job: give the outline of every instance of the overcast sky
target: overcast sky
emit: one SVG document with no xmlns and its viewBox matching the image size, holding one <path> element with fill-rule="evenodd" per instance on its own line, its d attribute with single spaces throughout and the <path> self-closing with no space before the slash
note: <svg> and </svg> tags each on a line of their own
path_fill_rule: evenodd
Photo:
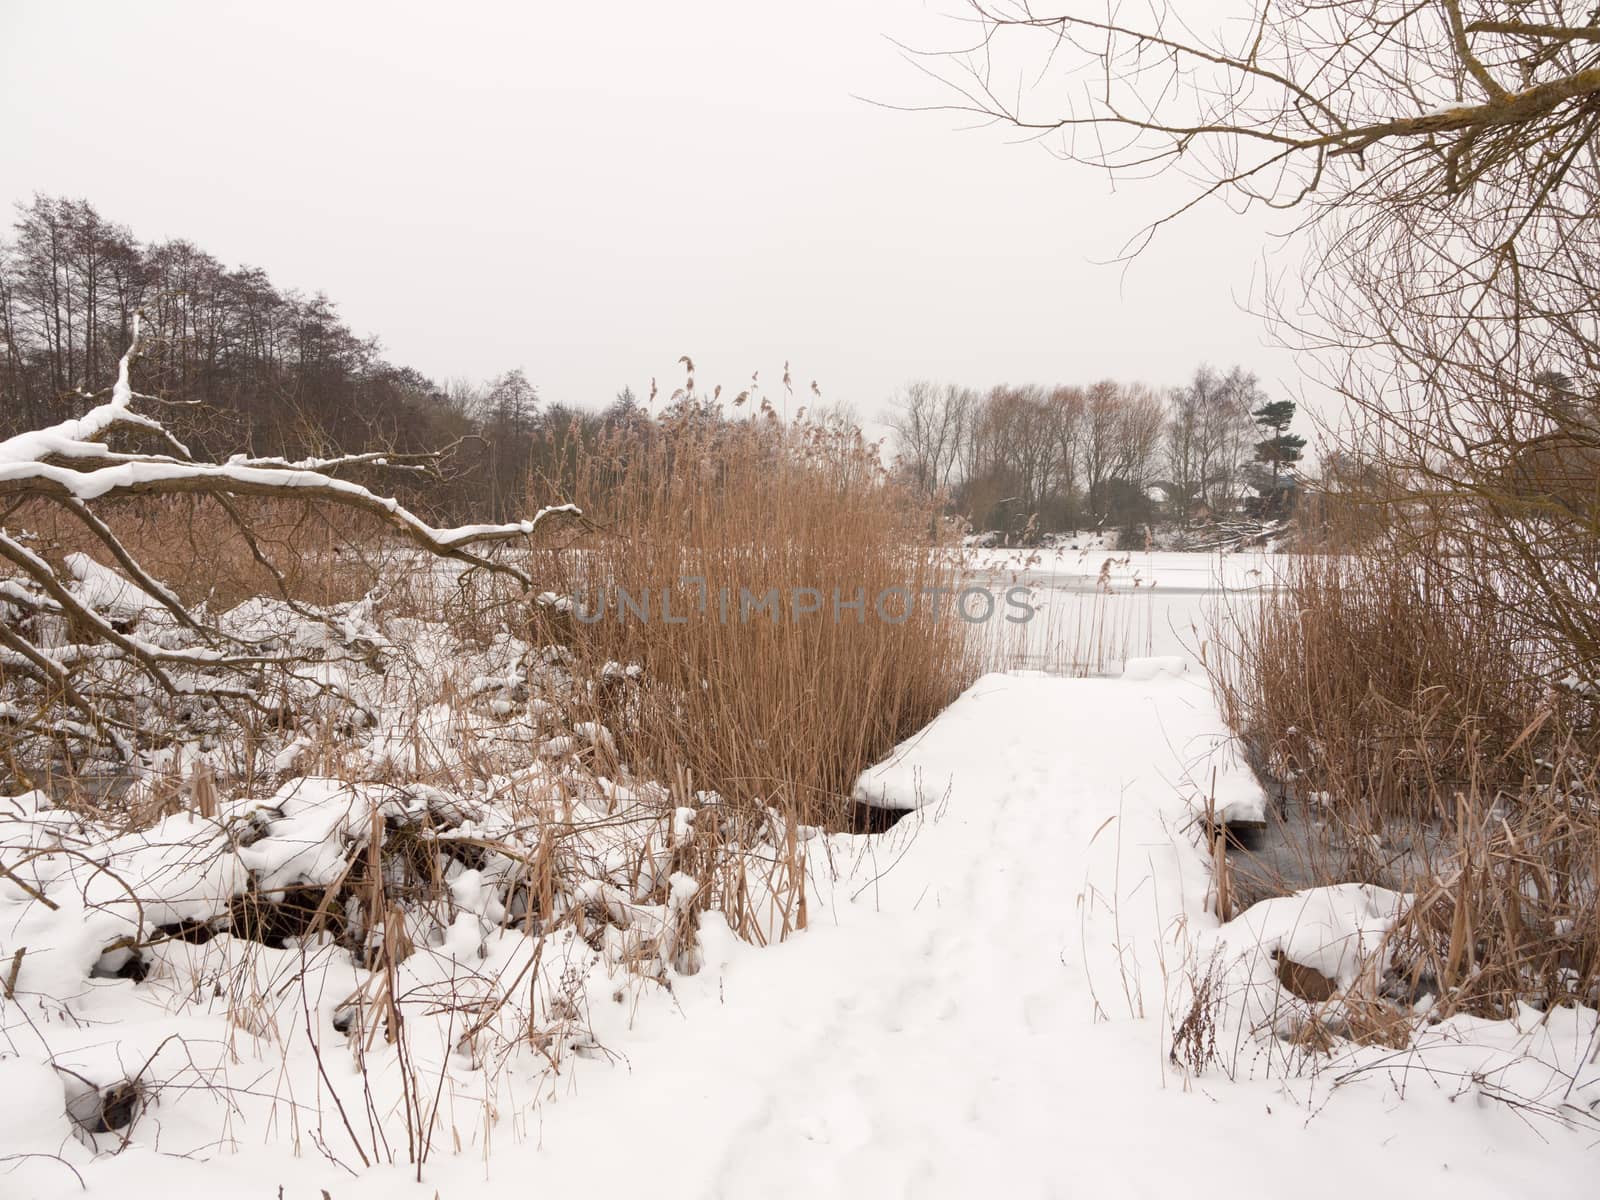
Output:
<svg viewBox="0 0 1600 1200">
<path fill-rule="evenodd" d="M 929 104 L 945 98 L 888 40 L 946 46 L 962 36 L 949 19 L 961 0 L 737 0 L 481 3 L 112 2 L 0 0 L 0 90 L 5 116 L 0 201 L 26 200 L 34 191 L 85 198 L 146 241 L 183 236 L 230 264 L 262 266 L 280 286 L 329 293 L 358 332 L 378 335 L 391 358 L 442 380 L 524 368 L 545 399 L 600 405 L 624 386 L 676 383 L 678 355 L 694 355 L 702 383 L 740 387 L 754 369 L 774 384 L 790 359 L 798 390 L 811 382 L 874 418 L 895 386 L 916 376 L 971 384 L 1086 381 L 1103 375 L 1173 385 L 1199 361 L 1253 366 L 1276 393 L 1298 385 L 1291 359 L 1264 346 L 1260 321 L 1240 309 L 1264 245 L 1262 224 L 1215 209 L 1186 218 L 1125 272 L 1100 263 L 1176 194 L 1176 179 L 1122 188 L 994 131 L 963 131 L 954 115 L 885 111 L 855 97 Z"/>
</svg>

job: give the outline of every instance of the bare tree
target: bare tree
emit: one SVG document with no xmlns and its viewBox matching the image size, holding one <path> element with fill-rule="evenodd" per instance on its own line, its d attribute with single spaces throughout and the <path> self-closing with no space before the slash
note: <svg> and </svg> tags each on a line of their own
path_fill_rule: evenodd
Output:
<svg viewBox="0 0 1600 1200">
<path fill-rule="evenodd" d="M 1131 385 L 1123 389 L 1116 433 L 1116 450 L 1113 469 L 1116 476 L 1128 485 L 1134 494 L 1143 497 L 1151 481 L 1161 440 L 1164 412 L 1160 401 L 1153 390 L 1144 385 Z"/>
<path fill-rule="evenodd" d="M 1088 505 L 1093 516 L 1103 518 L 1107 515 L 1108 503 L 1105 484 L 1112 478 L 1118 451 L 1121 397 L 1120 387 L 1115 381 L 1103 380 L 1090 386 L 1086 393 L 1082 459 Z"/>
<path fill-rule="evenodd" d="M 1255 375 L 1236 365 L 1219 379 L 1203 410 L 1206 469 L 1203 478 L 1203 490 L 1208 502 L 1217 508 L 1233 509 L 1244 492 L 1244 468 L 1253 457 L 1255 428 L 1251 414 L 1266 398 Z"/>
<path fill-rule="evenodd" d="M 3 375 L 0 390 L 17 405 L 19 420 L 30 426 L 38 421 L 33 395 L 25 383 L 25 364 L 20 331 L 18 327 L 19 311 L 14 251 L 0 243 L 0 350 L 3 354 Z"/>
<path fill-rule="evenodd" d="M 1590 100 L 1600 94 L 1600 23 L 1587 0 L 1526 0 L 1508 20 L 1504 4 L 1473 0 L 1286 0 L 1240 0 L 1235 15 L 1209 34 L 1199 32 L 1172 4 L 1151 3 L 1143 18 L 1114 9 L 1100 17 L 1040 14 L 1031 3 L 971 0 L 978 36 L 970 46 L 935 58 L 958 97 L 946 106 L 1043 135 L 1056 135 L 1062 156 L 1121 176 L 1178 165 L 1200 185 L 1184 209 L 1208 195 L 1226 194 L 1283 207 L 1312 200 L 1323 212 L 1376 202 L 1391 217 L 1455 203 L 1486 175 L 1524 171 L 1523 195 L 1541 198 L 1560 186 L 1597 133 L 1600 111 Z"/>
<path fill-rule="evenodd" d="M 1249 411 L 1240 406 L 1244 397 L 1258 396 L 1254 376 L 1236 367 L 1226 377 L 1202 367 L 1192 385 L 1173 394 L 1171 418 L 1157 393 L 1145 385 L 1103 380 L 1089 387 L 996 386 L 979 400 L 958 389 L 919 384 L 907 389 L 898 415 L 903 427 L 900 465 L 925 488 L 932 478 L 953 480 L 956 498 L 970 518 L 981 525 L 1010 529 L 1033 518 L 1039 530 L 1074 528 L 1085 514 L 1097 521 L 1133 522 L 1150 519 L 1150 487 L 1158 481 L 1189 499 L 1215 494 L 1219 503 L 1233 503 L 1241 465 L 1252 451 Z M 960 405 L 961 421 L 940 423 L 927 418 L 946 404 Z M 1185 483 L 1156 479 L 1163 467 Z M 932 435 L 955 429 L 953 445 Z"/>
<path fill-rule="evenodd" d="M 958 92 L 950 106 L 1052 139 L 1063 157 L 1126 178 L 1175 167 L 1195 183 L 1187 201 L 1128 243 L 1133 254 L 1167 221 L 1210 196 L 1297 210 L 1308 256 L 1299 287 L 1269 294 L 1266 305 L 1284 339 L 1313 353 L 1360 428 L 1359 456 L 1406 489 L 1405 504 L 1451 530 L 1453 585 L 1518 614 L 1547 677 L 1600 687 L 1600 619 L 1591 598 L 1600 555 L 1600 444 L 1591 415 L 1600 386 L 1600 322 L 1591 288 L 1600 262 L 1594 200 L 1600 193 L 1600 14 L 1589 0 L 1416 0 L 1239 0 L 1237 17 L 1201 32 L 1168 3 L 1090 16 L 1041 14 L 1030 3 L 973 3 L 977 39 L 966 49 L 934 61 Z"/>
<path fill-rule="evenodd" d="M 1047 398 L 1051 411 L 1051 425 L 1056 447 L 1056 471 L 1062 495 L 1074 525 L 1078 521 L 1079 471 L 1082 455 L 1085 426 L 1086 398 L 1083 389 L 1078 387 L 1056 387 Z"/>
<path fill-rule="evenodd" d="M 1201 463 L 1201 420 L 1198 399 L 1192 387 L 1178 387 L 1169 393 L 1164 443 L 1164 463 L 1166 475 L 1161 483 L 1169 505 L 1182 524 L 1187 525 L 1194 505 L 1201 495 L 1203 474 Z"/>
<path fill-rule="evenodd" d="M 1002 462 L 1015 480 L 1021 508 L 1029 517 L 1039 512 L 1056 487 L 1057 442 L 1052 425 L 1053 411 L 1042 389 L 1036 386 L 996 388 L 990 395 L 987 407 L 999 430 Z"/>
<path fill-rule="evenodd" d="M 893 401 L 885 421 L 894 432 L 896 453 L 901 464 L 920 488 L 931 494 L 950 490 L 954 485 L 961 463 L 962 448 L 970 433 L 969 427 L 976 404 L 972 392 L 951 384 L 939 385 L 924 381 L 916 381 L 905 386 Z"/>
</svg>

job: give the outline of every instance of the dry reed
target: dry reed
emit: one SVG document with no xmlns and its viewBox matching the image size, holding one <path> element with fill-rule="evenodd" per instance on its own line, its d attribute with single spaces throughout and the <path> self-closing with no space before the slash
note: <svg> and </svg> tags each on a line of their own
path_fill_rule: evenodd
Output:
<svg viewBox="0 0 1600 1200">
<path fill-rule="evenodd" d="M 536 574 L 579 603 L 577 612 L 536 606 L 534 643 L 558 638 L 571 646 L 581 673 L 603 674 L 607 663 L 638 666 L 639 687 L 628 691 L 626 711 L 597 694 L 597 717 L 616 730 L 621 753 L 643 774 L 738 800 L 773 804 L 809 823 L 838 826 L 848 815 L 848 793 L 857 774 L 935 716 L 974 677 L 975 646 L 948 607 L 936 615 L 931 589 L 956 587 L 957 567 L 928 552 L 929 508 L 888 478 L 858 431 L 833 424 L 721 421 L 692 408 L 662 422 L 619 431 L 574 456 L 575 499 L 593 519 L 591 534 L 576 545 L 548 550 Z"/>
<path fill-rule="evenodd" d="M 1438 1010 L 1504 1015 L 1519 1001 L 1542 1007 L 1600 1001 L 1600 809 L 1595 805 L 1600 729 L 1593 700 L 1551 678 L 1561 648 L 1531 641 L 1516 609 L 1492 586 L 1462 586 L 1463 566 L 1488 566 L 1446 533 L 1411 527 L 1404 538 L 1362 543 L 1349 553 L 1297 556 L 1286 569 L 1283 590 L 1225 611 L 1210 669 L 1225 715 L 1283 791 L 1286 836 L 1300 838 L 1292 886 L 1355 880 L 1385 885 L 1415 897 L 1391 939 L 1396 967 L 1387 987 L 1400 1000 L 1436 994 Z"/>
</svg>

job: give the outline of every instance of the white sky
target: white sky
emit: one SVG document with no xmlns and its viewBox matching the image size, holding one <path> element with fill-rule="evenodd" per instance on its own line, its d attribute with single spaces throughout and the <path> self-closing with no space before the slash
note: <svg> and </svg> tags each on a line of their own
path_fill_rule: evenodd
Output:
<svg viewBox="0 0 1600 1200">
<path fill-rule="evenodd" d="M 916 376 L 971 384 L 1076 382 L 1107 376 L 1173 385 L 1199 361 L 1253 366 L 1277 395 L 1300 385 L 1288 355 L 1264 347 L 1260 322 L 1240 308 L 1264 245 L 1261 223 L 1214 208 L 1185 219 L 1124 273 L 1102 261 L 1182 189 L 1175 178 L 1111 190 L 1106 181 L 993 130 L 963 131 L 953 114 L 887 112 L 852 97 L 932 104 L 948 98 L 887 40 L 946 45 L 962 37 L 948 19 L 961 0 L 640 0 L 503 3 L 358 3 L 0 0 L 0 202 L 26 200 L 34 191 L 83 197 L 146 240 L 184 236 L 228 263 L 262 266 L 280 286 L 328 292 L 357 332 L 378 335 L 391 357 L 441 380 L 524 367 L 546 400 L 604 404 L 626 383 L 643 397 L 653 375 L 670 391 L 681 353 L 697 359 L 700 382 L 738 389 L 757 368 L 771 390 L 790 359 L 798 393 L 811 381 L 873 418 L 896 385 Z"/>
</svg>

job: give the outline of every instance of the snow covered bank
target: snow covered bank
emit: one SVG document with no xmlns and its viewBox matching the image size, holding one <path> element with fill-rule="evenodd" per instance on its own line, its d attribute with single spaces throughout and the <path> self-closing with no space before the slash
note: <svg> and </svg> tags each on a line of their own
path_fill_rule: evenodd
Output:
<svg viewBox="0 0 1600 1200">
<path fill-rule="evenodd" d="M 1087 541 L 1081 548 L 1070 545 L 1036 549 L 967 548 L 962 551 L 962 563 L 974 572 L 1013 573 L 1043 580 L 1060 589 L 1152 590 L 1192 594 L 1254 590 L 1272 586 L 1278 581 L 1284 556 L 1258 549 L 1226 553 L 1114 550 Z"/>
<path fill-rule="evenodd" d="M 1243 1008 L 1306 1004 L 1282 990 L 1261 937 L 1350 977 L 1335 945 L 1346 913 L 1331 897 L 1317 911 L 1334 938 L 1304 937 L 1310 926 L 1276 909 L 1220 927 L 1210 913 L 1210 867 L 1190 827 L 1220 727 L 1205 684 L 1191 673 L 1141 669 L 1117 680 L 991 674 L 869 779 L 921 805 L 881 837 L 800 834 L 812 877 L 805 931 L 765 950 L 740 942 L 710 913 L 698 929 L 700 971 L 642 987 L 586 968 L 591 951 L 579 940 L 553 980 L 583 1036 L 557 1072 L 452 1049 L 457 1030 L 428 1029 L 410 1065 L 442 1119 L 419 1185 L 411 1168 L 355 1160 L 372 1124 L 356 1063 L 366 1063 L 378 1116 L 396 1123 L 404 1070 L 376 1026 L 359 1053 L 335 1024 L 339 1002 L 369 973 L 331 955 L 325 993 L 265 1009 L 301 953 L 256 950 L 251 996 L 214 997 L 221 947 L 182 944 L 142 982 L 95 978 L 59 1004 L 50 1031 L 73 1028 L 69 1053 L 85 1074 L 172 1054 L 171 1077 L 119 1156 L 94 1158 L 50 1106 L 62 1075 L 41 1061 L 32 1025 L 8 1006 L 6 1031 L 21 1056 L 0 1063 L 0 1081 L 32 1097 L 7 1128 L 5 1153 L 62 1156 L 13 1160 L 7 1196 L 50 1197 L 101 1191 L 139 1198 L 198 1188 L 219 1194 L 317 1198 L 524 1196 L 532 1189 L 693 1197 L 1265 1194 L 1328 1196 L 1448 1187 L 1454 1197 L 1573 1192 L 1591 1171 L 1595 1129 L 1572 1130 L 1598 1095 L 1592 1012 L 1492 1024 L 1458 1019 L 1425 1029 L 1418 1050 L 1342 1042 L 1311 1071 L 1289 1071 L 1298 1048 Z M 492 972 L 514 996 L 519 961 L 501 933 L 472 929 L 413 961 L 400 993 L 417 996 Z M 1209 970 L 1216 976 L 1216 1053 L 1199 1075 L 1172 1063 L 1173 1038 Z M 13 929 L 24 898 L 8 889 L 3 929 Z M 394 1162 L 404 1164 L 404 1123 L 390 1124 Z M 1369 932 L 1381 936 L 1381 914 L 1362 906 Z M 224 1070 L 233 1092 L 203 1085 Z"/>
</svg>

